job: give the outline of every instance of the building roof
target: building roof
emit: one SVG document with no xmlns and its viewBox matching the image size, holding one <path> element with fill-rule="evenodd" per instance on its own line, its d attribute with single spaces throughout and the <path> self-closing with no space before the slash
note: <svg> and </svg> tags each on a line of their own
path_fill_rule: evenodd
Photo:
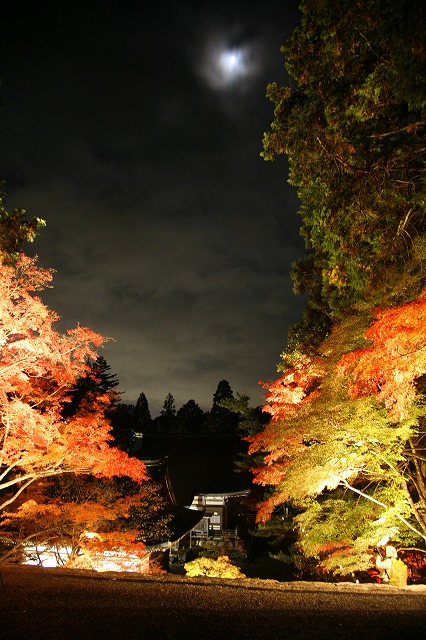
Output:
<svg viewBox="0 0 426 640">
<path fill-rule="evenodd" d="M 169 525 L 172 532 L 170 538 L 170 542 L 174 543 L 181 539 L 184 536 L 200 522 L 205 514 L 205 511 L 201 510 L 190 509 L 186 507 L 174 506 L 171 510 L 172 519 L 170 525 Z"/>
</svg>

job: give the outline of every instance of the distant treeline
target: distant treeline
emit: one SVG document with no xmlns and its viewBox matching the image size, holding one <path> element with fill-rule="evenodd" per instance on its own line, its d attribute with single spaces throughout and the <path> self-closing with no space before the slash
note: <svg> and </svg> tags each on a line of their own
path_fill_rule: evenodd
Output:
<svg viewBox="0 0 426 640">
<path fill-rule="evenodd" d="M 96 399 L 108 397 L 109 406 L 105 413 L 111 423 L 115 444 L 127 448 L 130 432 L 146 433 L 194 435 L 213 434 L 235 434 L 240 437 L 252 433 L 257 433 L 267 419 L 259 407 L 255 408 L 249 407 L 249 398 L 238 393 L 236 398 L 228 381 L 221 379 L 212 398 L 212 408 L 204 412 L 195 400 L 190 399 L 177 410 L 173 395 L 168 392 L 159 416 L 152 418 L 145 392 L 140 394 L 136 404 L 122 403 L 120 399 L 121 394 L 118 390 L 119 385 L 116 375 L 111 373 L 110 366 L 101 355 L 96 361 L 88 362 L 88 371 L 79 380 L 64 408 L 64 417 L 71 416 L 80 411 L 83 406 L 92 405 Z"/>
<path fill-rule="evenodd" d="M 135 432 L 150 433 L 199 434 L 218 434 L 235 433 L 238 425 L 238 414 L 222 406 L 223 402 L 233 400 L 234 396 L 229 381 L 223 380 L 218 383 L 217 389 L 213 396 L 212 408 L 208 412 L 203 411 L 195 400 L 190 399 L 177 410 L 173 396 L 170 392 L 166 397 L 159 417 L 152 418 L 146 396 L 142 391 L 135 405 L 129 404 L 118 404 L 111 413 L 111 420 L 115 430 L 130 429 Z"/>
</svg>

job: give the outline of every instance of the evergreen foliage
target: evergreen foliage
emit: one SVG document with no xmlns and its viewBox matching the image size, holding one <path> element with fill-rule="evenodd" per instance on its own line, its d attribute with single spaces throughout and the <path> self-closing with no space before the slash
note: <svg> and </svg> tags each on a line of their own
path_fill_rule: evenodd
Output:
<svg viewBox="0 0 426 640">
<path fill-rule="evenodd" d="M 346 0 L 336 3 L 331 0 L 306 0 L 301 4 L 302 18 L 301 25 L 282 49 L 287 70 L 297 83 L 297 87 L 269 85 L 267 94 L 276 107 L 271 131 L 265 134 L 263 156 L 270 160 L 283 153 L 289 157 L 289 182 L 297 188 L 301 203 L 302 233 L 311 252 L 292 269 L 296 292 L 308 291 L 311 306 L 339 317 L 363 302 L 373 306 L 386 300 L 391 303 L 399 302 L 393 285 L 404 263 L 416 261 L 417 254 L 413 242 L 425 234 L 424 170 L 425 104 L 424 74 L 425 70 L 424 40 L 425 26 L 422 4 L 417 0 L 403 0 L 397 4 L 391 0 Z M 417 295 L 424 277 L 418 262 L 404 288 L 404 296 Z"/>
<path fill-rule="evenodd" d="M 213 395 L 213 403 L 210 411 L 204 412 L 195 399 L 190 399 L 177 410 L 174 397 L 170 392 L 166 397 L 160 415 L 152 419 L 145 393 L 141 393 L 134 408 L 130 423 L 133 431 L 145 433 L 196 435 L 235 433 L 238 422 L 238 416 L 228 404 L 233 402 L 234 398 L 231 386 L 227 380 L 223 380 L 218 383 L 217 389 Z M 115 419 L 113 414 L 112 417 L 113 425 Z"/>
<path fill-rule="evenodd" d="M 207 417 L 204 428 L 206 433 L 216 434 L 225 433 L 234 433 L 237 427 L 238 421 L 238 416 L 227 408 L 227 403 L 234 399 L 232 388 L 227 380 L 221 380 L 213 396 L 213 405 Z"/>
<path fill-rule="evenodd" d="M 196 435 L 202 432 L 205 419 L 205 414 L 199 405 L 192 399 L 183 404 L 177 413 L 176 428 L 179 433 L 183 433 Z"/>
<path fill-rule="evenodd" d="M 152 420 L 147 399 L 143 391 L 139 396 L 139 397 L 135 406 L 133 410 L 132 417 L 132 427 L 134 431 L 142 433 L 146 433 L 150 432 L 151 428 Z"/>
<path fill-rule="evenodd" d="M 162 409 L 159 416 L 155 419 L 154 424 L 154 431 L 161 433 L 172 433 L 175 431 L 176 423 L 176 412 L 177 414 L 174 398 L 172 394 L 168 393 L 164 401 Z"/>
<path fill-rule="evenodd" d="M 111 373 L 111 369 L 105 358 L 99 356 L 95 359 L 86 359 L 86 364 L 87 368 L 84 374 L 78 379 L 76 384 L 70 395 L 70 400 L 65 405 L 63 411 L 64 417 L 74 416 L 85 403 L 87 405 L 94 401 L 96 397 L 103 396 L 107 396 L 109 400 L 109 412 L 113 411 L 119 399 L 120 394 L 118 391 L 118 381 L 115 375 Z"/>
<path fill-rule="evenodd" d="M 172 517 L 167 511 L 165 499 L 162 494 L 162 486 L 152 481 L 144 484 L 143 491 L 140 496 L 137 504 L 132 504 L 129 508 L 127 518 L 124 519 L 122 525 L 124 530 L 131 529 L 136 529 L 138 533 L 135 540 L 144 542 L 146 544 L 154 544 L 163 542 L 168 540 L 171 534 L 170 525 Z"/>
<path fill-rule="evenodd" d="M 33 242 L 39 231 L 45 225 L 45 221 L 40 218 L 36 217 L 32 220 L 28 220 L 25 209 L 15 209 L 9 214 L 3 204 L 5 197 L 4 186 L 4 182 L 0 180 L 0 263 L 10 266 L 17 261 L 25 243 L 26 242 Z"/>
</svg>

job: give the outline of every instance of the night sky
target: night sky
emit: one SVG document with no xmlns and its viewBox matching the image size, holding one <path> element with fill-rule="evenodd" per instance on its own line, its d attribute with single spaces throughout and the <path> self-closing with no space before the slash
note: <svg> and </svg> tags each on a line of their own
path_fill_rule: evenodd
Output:
<svg viewBox="0 0 426 640">
<path fill-rule="evenodd" d="M 57 269 L 53 289 L 42 295 L 47 304 L 61 315 L 60 330 L 80 324 L 115 339 L 101 351 L 119 381 L 123 402 L 135 402 L 142 390 L 155 417 L 169 391 L 179 407 L 191 398 L 208 410 L 219 380 L 227 379 L 234 391 L 250 396 L 252 406 L 262 402 L 263 391 L 257 381 L 273 379 L 289 326 L 299 320 L 305 302 L 292 294 L 291 263 L 304 253 L 304 243 L 299 234 L 298 202 L 295 191 L 287 183 L 287 160 L 266 163 L 260 156 L 263 132 L 269 130 L 274 108 L 265 96 L 268 82 L 288 83 L 280 47 L 299 22 L 298 1 L 280 0 L 206 2 L 177 0 L 170 2 L 14 2 L 2 4 L 0 48 L 1 95 L 4 105 L 0 111 L 1 177 L 6 180 L 6 208 L 21 207 L 47 221 L 47 226 L 27 253 L 38 253 L 41 265 Z"/>
</svg>

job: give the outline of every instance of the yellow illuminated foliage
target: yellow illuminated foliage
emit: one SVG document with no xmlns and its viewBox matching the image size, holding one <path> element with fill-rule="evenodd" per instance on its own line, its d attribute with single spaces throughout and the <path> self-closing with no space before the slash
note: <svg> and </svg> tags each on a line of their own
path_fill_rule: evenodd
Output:
<svg viewBox="0 0 426 640">
<path fill-rule="evenodd" d="M 201 557 L 189 562 L 184 565 L 187 577 L 193 577 L 202 576 L 218 578 L 235 579 L 243 579 L 245 576 L 238 567 L 232 564 L 228 556 L 219 556 L 217 559 L 205 557 Z"/>
</svg>

